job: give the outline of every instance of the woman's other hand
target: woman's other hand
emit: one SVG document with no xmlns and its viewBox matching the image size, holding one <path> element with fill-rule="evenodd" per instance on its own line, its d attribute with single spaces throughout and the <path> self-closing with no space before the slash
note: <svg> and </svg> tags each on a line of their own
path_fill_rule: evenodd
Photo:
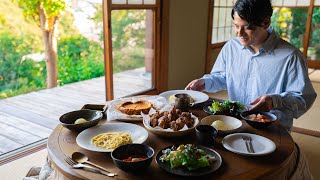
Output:
<svg viewBox="0 0 320 180">
<path fill-rule="evenodd" d="M 187 90 L 203 91 L 205 87 L 205 83 L 203 79 L 196 79 L 192 81 L 184 88 Z"/>
<path fill-rule="evenodd" d="M 253 106 L 250 110 L 254 111 L 255 110 L 265 111 L 269 111 L 273 108 L 273 104 L 272 97 L 270 96 L 261 96 L 259 97 L 255 100 L 250 103 L 250 105 L 254 105 Z"/>
</svg>

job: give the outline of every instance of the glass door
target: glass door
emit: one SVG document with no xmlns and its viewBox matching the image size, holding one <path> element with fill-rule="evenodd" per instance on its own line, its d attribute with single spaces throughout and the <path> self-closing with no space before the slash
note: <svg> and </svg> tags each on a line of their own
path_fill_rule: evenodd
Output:
<svg viewBox="0 0 320 180">
<path fill-rule="evenodd" d="M 160 34 L 159 30 L 160 26 L 160 1 L 152 0 L 106 0 L 104 3 L 104 20 L 105 53 L 106 75 L 106 84 L 107 100 L 138 94 L 146 93 L 152 91 L 157 91 L 157 78 L 159 78 L 157 67 L 159 67 L 160 57 Z"/>
</svg>

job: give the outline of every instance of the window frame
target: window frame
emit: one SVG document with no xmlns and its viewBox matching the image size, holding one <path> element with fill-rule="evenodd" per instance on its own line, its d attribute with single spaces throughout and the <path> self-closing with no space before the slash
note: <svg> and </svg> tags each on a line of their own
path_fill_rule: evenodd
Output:
<svg viewBox="0 0 320 180">
<path fill-rule="evenodd" d="M 168 79 L 168 50 L 169 24 L 168 20 L 169 14 L 169 0 L 156 0 L 156 4 L 147 4 L 143 5 L 135 4 L 112 4 L 112 0 L 103 0 L 103 10 L 104 48 L 105 76 L 105 82 L 106 100 L 108 101 L 114 99 L 113 76 L 113 63 L 112 50 L 112 46 L 111 13 L 112 10 L 137 10 L 141 9 L 152 10 L 154 11 L 153 21 L 154 25 L 154 37 L 155 49 L 154 62 L 152 65 L 152 88 L 145 91 L 133 94 L 131 95 L 148 94 L 158 94 L 163 91 L 167 89 Z"/>
<path fill-rule="evenodd" d="M 214 64 L 211 62 L 216 60 L 212 60 L 212 52 L 218 49 L 221 49 L 226 42 L 221 42 L 212 44 L 212 39 L 211 41 L 212 36 L 212 32 L 213 24 L 212 24 L 214 13 L 214 1 L 216 0 L 209 0 L 210 5 L 208 23 L 208 31 L 207 50 L 207 54 L 205 72 L 209 73 L 212 67 L 210 65 Z M 274 7 L 281 8 L 308 8 L 308 15 L 306 25 L 306 32 L 304 35 L 304 40 L 303 45 L 304 51 L 302 52 L 305 58 L 306 56 L 307 58 L 307 53 L 309 46 L 309 42 L 311 34 L 312 16 L 314 8 L 319 7 L 318 5 L 315 5 L 315 0 L 310 0 L 310 5 L 308 6 L 280 6 L 276 5 L 272 7 L 276 8 Z M 311 68 L 320 69 L 320 59 L 316 60 L 311 59 L 307 59 L 307 63 L 309 68 Z"/>
</svg>

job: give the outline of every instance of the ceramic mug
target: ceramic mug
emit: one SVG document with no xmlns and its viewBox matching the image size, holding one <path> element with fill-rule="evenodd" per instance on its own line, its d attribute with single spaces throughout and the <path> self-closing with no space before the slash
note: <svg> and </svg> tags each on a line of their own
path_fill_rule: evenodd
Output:
<svg viewBox="0 0 320 180">
<path fill-rule="evenodd" d="M 195 128 L 196 129 L 196 133 L 197 141 L 201 144 L 207 146 L 213 146 L 215 143 L 216 138 L 218 130 L 213 127 L 214 126 L 206 125 L 200 125 Z"/>
<path fill-rule="evenodd" d="M 188 112 L 189 111 L 189 107 L 191 107 L 195 104 L 193 103 L 191 103 L 191 96 L 187 94 L 183 94 L 183 93 L 181 94 L 176 94 L 175 97 L 174 105 L 175 107 L 176 108 L 184 112 Z"/>
</svg>

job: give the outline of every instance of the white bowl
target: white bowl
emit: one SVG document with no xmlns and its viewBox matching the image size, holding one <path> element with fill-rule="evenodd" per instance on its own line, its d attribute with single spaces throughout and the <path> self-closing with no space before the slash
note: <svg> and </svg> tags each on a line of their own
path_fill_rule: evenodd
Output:
<svg viewBox="0 0 320 180">
<path fill-rule="evenodd" d="M 212 125 L 213 122 L 219 120 L 221 120 L 227 128 L 229 130 L 225 130 L 217 129 L 218 130 L 218 134 L 227 134 L 235 132 L 238 129 L 242 126 L 242 121 L 241 121 L 238 119 L 230 116 L 220 115 L 211 115 L 206 117 L 201 120 L 200 124 L 208 125 Z"/>
</svg>

